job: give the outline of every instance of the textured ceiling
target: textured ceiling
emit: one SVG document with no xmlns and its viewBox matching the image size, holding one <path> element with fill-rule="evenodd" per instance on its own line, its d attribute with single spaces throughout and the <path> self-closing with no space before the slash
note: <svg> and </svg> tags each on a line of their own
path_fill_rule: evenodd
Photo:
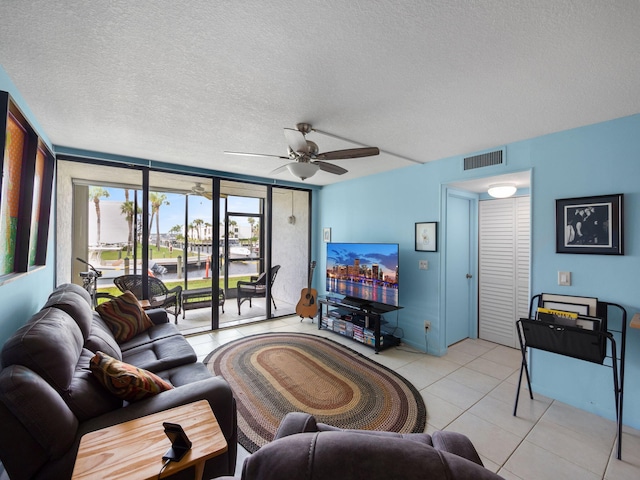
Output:
<svg viewBox="0 0 640 480">
<path fill-rule="evenodd" d="M 240 1 L 18 1 L 0 0 L 0 62 L 55 145 L 266 177 L 284 162 L 278 159 L 224 155 L 225 150 L 286 155 L 283 128 L 305 121 L 318 129 L 355 142 L 351 143 L 316 133 L 308 134 L 324 151 L 368 145 L 420 162 L 475 152 L 520 140 L 640 112 L 640 2 L 636 0 L 426 1 L 302 0 Z M 335 162 L 350 171 L 341 177 L 320 172 L 306 182 L 321 185 L 410 165 L 414 163 L 386 153 L 379 156 Z M 272 178 L 292 180 L 287 171 Z"/>
</svg>

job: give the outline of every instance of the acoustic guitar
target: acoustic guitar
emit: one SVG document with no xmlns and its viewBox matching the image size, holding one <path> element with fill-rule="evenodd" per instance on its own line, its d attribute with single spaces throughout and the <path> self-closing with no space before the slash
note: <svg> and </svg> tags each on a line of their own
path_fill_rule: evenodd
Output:
<svg viewBox="0 0 640 480">
<path fill-rule="evenodd" d="M 316 300 L 317 298 L 317 291 L 311 287 L 312 277 L 317 262 L 312 261 L 310 265 L 310 271 L 307 288 L 302 289 L 301 293 L 301 297 L 296 306 L 296 313 L 303 319 L 306 317 L 313 319 L 316 315 L 318 309 Z"/>
</svg>

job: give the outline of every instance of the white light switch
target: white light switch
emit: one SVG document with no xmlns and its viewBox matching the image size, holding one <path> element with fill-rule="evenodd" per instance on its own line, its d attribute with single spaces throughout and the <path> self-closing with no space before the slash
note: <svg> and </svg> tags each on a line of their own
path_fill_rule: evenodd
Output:
<svg viewBox="0 0 640 480">
<path fill-rule="evenodd" d="M 428 261 L 426 260 L 420 260 L 419 263 L 419 269 L 424 270 L 428 270 Z"/>
<path fill-rule="evenodd" d="M 559 271 L 558 274 L 558 285 L 565 286 L 571 286 L 571 272 L 565 272 Z"/>
</svg>

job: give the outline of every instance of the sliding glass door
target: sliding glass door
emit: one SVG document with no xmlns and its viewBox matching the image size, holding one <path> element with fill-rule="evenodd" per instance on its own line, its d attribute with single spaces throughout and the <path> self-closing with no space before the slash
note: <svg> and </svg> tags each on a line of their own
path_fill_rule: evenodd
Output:
<svg viewBox="0 0 640 480">
<path fill-rule="evenodd" d="M 127 274 L 139 275 L 147 285 L 150 277 L 159 280 L 170 290 L 179 287 L 182 291 L 182 311 L 177 319 L 178 327 L 186 334 L 293 313 L 302 288 L 307 285 L 310 244 L 310 192 L 249 183 L 153 170 L 144 167 L 112 165 L 58 160 L 57 234 L 58 238 L 57 273 L 58 283 L 72 282 L 81 284 L 79 273 L 87 269 L 86 261 L 104 273 L 98 285 L 100 291 L 116 295 L 121 293 L 113 282 L 115 278 Z M 238 297 L 238 283 L 254 283 L 264 273 L 269 280 L 258 284 L 255 295 Z M 278 274 L 271 276 L 275 266 Z"/>
</svg>

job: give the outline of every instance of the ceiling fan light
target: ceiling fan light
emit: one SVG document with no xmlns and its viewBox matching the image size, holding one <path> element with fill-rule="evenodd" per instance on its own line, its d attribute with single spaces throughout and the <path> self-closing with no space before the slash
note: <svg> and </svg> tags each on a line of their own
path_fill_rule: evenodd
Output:
<svg viewBox="0 0 640 480">
<path fill-rule="evenodd" d="M 315 164 L 306 162 L 298 162 L 294 163 L 287 164 L 287 168 L 291 174 L 303 180 L 311 177 L 319 170 L 319 166 Z"/>
<path fill-rule="evenodd" d="M 509 183 L 504 183 L 502 184 L 494 184 L 489 186 L 488 191 L 489 195 L 495 198 L 507 198 L 515 194 L 517 190 L 515 184 Z"/>
</svg>

